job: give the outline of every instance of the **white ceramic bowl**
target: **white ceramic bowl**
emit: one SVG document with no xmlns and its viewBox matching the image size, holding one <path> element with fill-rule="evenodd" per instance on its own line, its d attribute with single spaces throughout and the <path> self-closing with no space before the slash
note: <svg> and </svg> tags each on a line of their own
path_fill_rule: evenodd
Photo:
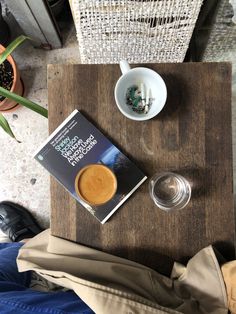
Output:
<svg viewBox="0 0 236 314">
<path fill-rule="evenodd" d="M 152 70 L 147 68 L 142 67 L 138 67 L 129 70 L 124 74 L 120 77 L 116 84 L 115 89 L 115 98 L 117 106 L 123 115 L 130 119 L 138 121 L 142 121 L 150 119 L 154 117 L 161 111 L 165 104 L 167 97 L 167 91 L 165 83 L 159 74 Z M 131 107 L 126 104 L 126 94 L 128 88 L 134 85 L 139 85 L 143 82 L 146 88 L 150 88 L 151 92 L 151 97 L 154 99 L 150 108 L 147 114 L 134 112 Z"/>
</svg>

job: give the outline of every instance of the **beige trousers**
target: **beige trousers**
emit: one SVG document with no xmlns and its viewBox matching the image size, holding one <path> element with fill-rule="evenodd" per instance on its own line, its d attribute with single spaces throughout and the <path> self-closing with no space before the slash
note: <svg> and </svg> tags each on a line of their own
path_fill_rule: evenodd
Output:
<svg viewBox="0 0 236 314">
<path fill-rule="evenodd" d="M 50 230 L 46 230 L 29 241 L 20 249 L 17 261 L 19 272 L 33 270 L 51 282 L 73 290 L 95 313 L 108 314 L 160 313 L 217 314 L 227 314 L 227 300 L 226 291 L 221 271 L 212 247 L 207 247 L 194 256 L 188 263 L 186 267 L 176 263 L 172 272 L 172 278 L 165 277 L 149 268 L 134 262 L 124 259 L 50 235 Z"/>
<path fill-rule="evenodd" d="M 223 265 L 221 268 L 226 286 L 227 293 L 228 297 L 228 305 L 230 310 L 232 314 L 236 314 L 236 261 L 234 260 Z"/>
</svg>

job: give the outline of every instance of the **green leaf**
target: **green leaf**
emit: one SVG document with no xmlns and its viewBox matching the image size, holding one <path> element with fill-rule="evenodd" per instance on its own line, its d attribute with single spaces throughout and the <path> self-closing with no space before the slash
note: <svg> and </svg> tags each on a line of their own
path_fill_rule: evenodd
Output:
<svg viewBox="0 0 236 314">
<path fill-rule="evenodd" d="M 7 58 L 14 50 L 17 47 L 23 42 L 27 39 L 31 39 L 29 37 L 22 35 L 18 37 L 12 42 L 7 46 L 3 53 L 0 54 L 0 64 L 4 62 Z"/>
<path fill-rule="evenodd" d="M 2 87 L 0 87 L 0 95 L 15 101 L 20 104 L 30 109 L 47 118 L 48 116 L 48 110 L 37 104 L 25 98 L 7 90 Z"/>
<path fill-rule="evenodd" d="M 16 138 L 9 125 L 8 122 L 2 114 L 0 112 L 0 125 L 6 133 L 12 137 L 13 138 L 17 140 L 17 143 L 18 141 L 19 143 L 21 142 L 16 139 Z"/>
</svg>

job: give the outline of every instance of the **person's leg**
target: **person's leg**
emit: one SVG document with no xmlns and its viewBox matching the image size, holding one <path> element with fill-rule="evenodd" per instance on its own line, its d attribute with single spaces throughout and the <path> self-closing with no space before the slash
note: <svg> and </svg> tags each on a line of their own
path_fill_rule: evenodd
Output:
<svg viewBox="0 0 236 314">
<path fill-rule="evenodd" d="M 46 292 L 36 291 L 29 288 L 31 279 L 31 272 L 26 272 L 20 273 L 17 271 L 16 260 L 19 248 L 25 243 L 20 243 L 10 243 L 0 244 L 0 313 L 10 313 L 14 312 L 22 314 L 40 313 L 44 314 L 48 313 L 63 314 L 69 313 L 73 314 L 77 313 L 82 314 L 92 314 L 94 313 L 72 290 L 68 291 Z"/>
<path fill-rule="evenodd" d="M 0 228 L 1 232 L 8 236 L 10 240 L 16 242 L 28 237 L 32 237 L 42 231 L 35 220 L 32 216 L 26 209 L 19 205 L 14 203 L 5 201 L 0 203 Z M 6 285 L 7 283 L 8 289 L 11 287 L 18 290 L 29 286 L 31 276 L 30 272 L 20 273 L 18 271 L 16 263 L 16 258 L 19 250 L 23 243 L 0 243 L 0 281 L 5 283 L 0 285 L 0 291 L 5 291 Z"/>
<path fill-rule="evenodd" d="M 0 313 L 13 313 L 13 312 L 25 314 L 34 313 L 83 313 L 86 314 L 94 312 L 72 291 L 47 292 L 35 291 L 29 288 L 31 277 L 31 272 L 27 272 L 19 273 L 16 264 L 16 259 L 19 249 L 25 243 L 20 242 L 16 243 L 0 243 Z M 0 230 L 4 232 L 13 241 L 20 241 L 24 239 L 32 237 L 41 231 L 41 229 L 26 209 L 19 205 L 8 202 L 2 202 L 0 205 Z"/>
<path fill-rule="evenodd" d="M 0 282 L 4 281 L 5 283 L 7 282 L 12 285 L 13 283 L 15 289 L 18 285 L 19 286 L 18 288 L 24 287 L 28 287 L 30 282 L 31 277 L 31 273 L 27 272 L 19 273 L 17 267 L 16 262 L 16 258 L 18 254 L 18 252 L 23 243 L 0 243 Z M 0 291 L 2 291 L 3 286 L 4 285 L 0 284 Z"/>
<path fill-rule="evenodd" d="M 21 291 L 9 291 L 0 293 L 0 313 L 6 313 L 2 309 L 7 309 L 9 313 L 13 313 L 13 309 L 16 314 L 30 314 L 34 313 L 49 314 L 68 314 L 66 313 L 75 314 L 91 314 L 95 313 L 72 291 L 62 292 L 41 292 L 28 289 Z"/>
</svg>

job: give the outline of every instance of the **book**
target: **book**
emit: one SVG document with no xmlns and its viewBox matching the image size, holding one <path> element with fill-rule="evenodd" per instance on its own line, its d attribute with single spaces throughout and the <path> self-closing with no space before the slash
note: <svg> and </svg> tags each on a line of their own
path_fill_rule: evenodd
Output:
<svg viewBox="0 0 236 314">
<path fill-rule="evenodd" d="M 80 112 L 78 110 L 74 110 L 38 149 L 34 156 L 35 159 L 70 192 L 72 196 L 96 218 L 103 224 L 108 220 L 111 216 L 127 199 L 147 178 L 143 172 L 128 158 Z"/>
</svg>

